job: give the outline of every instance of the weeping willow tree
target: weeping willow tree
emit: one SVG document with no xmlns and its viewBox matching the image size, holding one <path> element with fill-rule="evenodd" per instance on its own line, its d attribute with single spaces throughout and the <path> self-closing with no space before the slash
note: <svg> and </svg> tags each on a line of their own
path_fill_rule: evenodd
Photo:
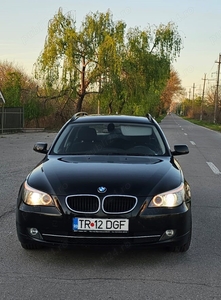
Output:
<svg viewBox="0 0 221 300">
<path fill-rule="evenodd" d="M 78 31 L 75 21 L 70 14 L 63 15 L 61 8 L 49 23 L 48 30 L 48 34 L 46 38 L 44 48 L 39 57 L 36 64 L 35 74 L 37 79 L 42 79 L 45 85 L 47 90 L 60 90 L 60 95 L 70 93 L 75 102 L 75 111 L 81 111 L 83 100 L 87 94 L 96 93 L 100 93 L 101 80 L 107 81 L 111 73 L 119 73 L 121 68 L 120 61 L 121 50 L 124 44 L 124 32 L 126 25 L 122 21 L 114 22 L 110 11 L 103 13 L 96 12 L 87 15 Z"/>
<path fill-rule="evenodd" d="M 161 25 L 158 27 L 153 27 L 149 26 L 146 30 L 140 30 L 138 27 L 129 29 L 126 35 L 124 51 L 121 62 L 122 69 L 119 77 L 111 81 L 112 85 L 109 84 L 108 91 L 112 98 L 108 98 L 106 94 L 102 95 L 104 106 L 108 107 L 110 113 L 110 106 L 113 111 L 120 113 L 125 112 L 135 114 L 143 114 L 147 112 L 153 113 L 155 116 L 159 111 L 158 107 L 160 104 L 161 95 L 170 77 L 170 70 L 171 62 L 179 55 L 181 48 L 181 40 L 176 27 L 173 23 L 169 23 L 166 25 Z"/>
<path fill-rule="evenodd" d="M 138 113 L 144 110 L 151 111 L 159 104 L 161 92 L 165 86 L 170 74 L 170 63 L 179 55 L 181 48 L 181 40 L 176 27 L 173 23 L 156 27 L 149 26 L 146 30 L 141 30 L 137 27 L 129 29 L 126 33 L 126 24 L 121 21 L 114 22 L 111 12 L 102 13 L 98 12 L 87 14 L 79 29 L 77 29 L 75 21 L 69 12 L 65 16 L 60 8 L 57 13 L 49 23 L 44 48 L 40 54 L 35 67 L 36 78 L 41 79 L 44 87 L 43 91 L 47 91 L 47 96 L 56 94 L 60 97 L 68 94 L 74 102 L 73 111 L 81 111 L 86 95 L 94 93 L 101 104 L 101 112 L 108 113 Z"/>
<path fill-rule="evenodd" d="M 159 112 L 159 107 L 161 100 L 161 94 L 164 90 L 170 76 L 170 70 L 171 62 L 179 55 L 181 48 L 181 39 L 174 24 L 170 23 L 165 26 L 161 25 L 157 28 L 150 27 L 144 31 L 138 28 L 130 29 L 127 33 L 125 40 L 124 52 L 120 60 L 121 69 L 120 73 L 110 75 L 109 82 L 103 85 L 102 93 L 100 96 L 101 107 L 103 112 L 114 113 L 144 114 L 148 112 L 158 116 Z"/>
</svg>

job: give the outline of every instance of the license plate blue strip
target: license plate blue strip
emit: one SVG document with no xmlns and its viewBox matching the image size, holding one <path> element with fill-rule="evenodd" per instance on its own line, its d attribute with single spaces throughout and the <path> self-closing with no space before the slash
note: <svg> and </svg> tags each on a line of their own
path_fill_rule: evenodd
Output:
<svg viewBox="0 0 221 300">
<path fill-rule="evenodd" d="M 78 230 L 78 218 L 73 218 L 73 230 Z"/>
</svg>

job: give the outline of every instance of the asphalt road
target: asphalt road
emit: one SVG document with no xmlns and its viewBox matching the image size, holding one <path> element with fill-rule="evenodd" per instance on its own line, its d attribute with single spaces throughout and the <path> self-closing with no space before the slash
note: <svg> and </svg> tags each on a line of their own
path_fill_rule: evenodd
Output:
<svg viewBox="0 0 221 300">
<path fill-rule="evenodd" d="M 186 143 L 191 151 L 188 155 L 177 157 L 181 164 L 187 179 L 192 188 L 193 236 L 191 247 L 187 253 L 172 253 L 154 249 L 146 250 L 89 250 L 44 249 L 35 251 L 27 251 L 22 249 L 17 239 L 15 227 L 15 206 L 17 193 L 21 182 L 36 163 L 41 159 L 42 155 L 32 151 L 34 143 L 38 141 L 46 141 L 50 144 L 54 137 L 55 133 L 29 133 L 5 135 L 0 135 L 0 204 L 0 299 L 20 300 L 35 299 L 81 299 L 85 300 L 152 299 L 195 299 L 217 300 L 221 298 L 221 178 L 221 134 L 192 124 L 175 115 L 169 115 L 160 124 L 166 135 L 172 149 L 174 144 Z"/>
</svg>

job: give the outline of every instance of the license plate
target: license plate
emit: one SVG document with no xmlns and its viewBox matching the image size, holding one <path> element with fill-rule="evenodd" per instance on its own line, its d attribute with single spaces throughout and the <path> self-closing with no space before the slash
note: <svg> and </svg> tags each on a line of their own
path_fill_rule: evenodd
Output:
<svg viewBox="0 0 221 300">
<path fill-rule="evenodd" d="M 120 232 L 127 232 L 129 227 L 129 220 L 127 219 L 100 219 L 80 218 L 73 218 L 73 229 L 75 232 L 78 231 L 102 231 L 111 232 L 115 231 Z"/>
</svg>

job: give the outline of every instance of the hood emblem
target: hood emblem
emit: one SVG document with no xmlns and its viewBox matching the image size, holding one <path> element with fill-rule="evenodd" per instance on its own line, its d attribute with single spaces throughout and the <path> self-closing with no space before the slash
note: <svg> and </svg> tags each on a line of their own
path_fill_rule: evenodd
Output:
<svg viewBox="0 0 221 300">
<path fill-rule="evenodd" d="M 98 187 L 97 191 L 100 193 L 105 193 L 107 190 L 107 188 L 103 186 L 99 186 L 101 187 Z"/>
</svg>

